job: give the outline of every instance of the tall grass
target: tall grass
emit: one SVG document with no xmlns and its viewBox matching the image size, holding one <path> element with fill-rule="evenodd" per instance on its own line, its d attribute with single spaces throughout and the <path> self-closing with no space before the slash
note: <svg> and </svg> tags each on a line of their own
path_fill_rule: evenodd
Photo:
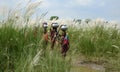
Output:
<svg viewBox="0 0 120 72">
<path fill-rule="evenodd" d="M 50 47 L 50 45 L 46 46 L 47 47 L 45 51 L 45 46 L 43 42 L 42 36 L 43 36 L 42 28 L 39 26 L 36 25 L 41 23 L 38 22 L 41 21 L 41 20 L 46 13 L 41 15 L 40 18 L 35 18 L 37 19 L 34 24 L 33 26 L 28 26 L 30 25 L 31 17 L 32 16 L 35 14 L 37 8 L 41 3 L 41 1 L 32 3 L 31 0 L 30 0 L 25 8 L 26 9 L 19 9 L 19 8 L 11 10 L 8 14 L 8 16 L 2 23 L 1 21 L 0 28 L 0 72 L 69 72 L 70 68 L 70 61 L 68 60 L 64 60 L 60 53 L 55 51 L 51 52 Z M 21 10 L 25 11 L 23 14 Z"/>
<path fill-rule="evenodd" d="M 30 23 L 31 17 L 35 12 L 37 7 L 38 7 L 41 2 L 30 3 L 31 0 L 28 3 L 28 5 L 25 11 L 25 13 L 20 13 L 20 15 L 16 16 L 13 14 L 18 14 L 19 10 L 18 8 L 18 12 L 16 9 L 10 12 L 7 19 L 0 23 L 0 72 L 12 72 L 10 71 L 19 72 L 70 72 L 71 64 L 71 59 L 69 59 L 72 56 L 70 55 L 74 56 L 76 54 L 85 56 L 87 58 L 91 58 L 93 57 L 98 58 L 102 58 L 106 59 L 108 63 L 105 65 L 106 69 L 106 71 L 110 72 L 111 68 L 113 69 L 111 70 L 116 70 L 120 71 L 120 46 L 120 34 L 119 29 L 111 27 L 106 27 L 102 25 L 98 25 L 91 27 L 87 27 L 81 28 L 83 27 L 77 28 L 69 27 L 68 32 L 70 43 L 70 47 L 67 57 L 68 55 L 68 59 L 64 59 L 63 58 L 60 53 L 59 48 L 58 49 L 57 45 L 53 51 L 50 50 L 50 44 L 47 46 L 44 45 L 42 37 L 43 33 L 42 32 L 42 28 L 38 26 L 37 27 L 37 28 L 33 26 L 34 27 L 28 27 Z M 42 18 L 42 16 L 46 15 L 46 13 L 42 15 L 41 14 L 40 18 L 35 18 L 37 19 L 34 25 L 37 25 Z M 21 28 L 19 27 L 22 26 Z"/>
<path fill-rule="evenodd" d="M 120 65 L 119 62 L 120 62 L 119 60 L 120 54 L 119 56 L 120 50 L 120 32 L 118 28 L 114 27 L 106 27 L 103 25 L 99 25 L 99 24 L 93 27 L 85 28 L 75 29 L 71 28 L 69 31 L 70 40 L 71 50 L 70 49 L 71 53 L 73 50 L 75 54 L 82 55 L 86 57 L 87 59 L 100 62 L 102 61 L 104 64 L 104 62 L 106 63 L 105 66 L 107 72 L 115 70 L 115 71 L 119 71 L 120 70 L 119 65 Z M 113 70 L 111 70 L 112 68 Z"/>
<path fill-rule="evenodd" d="M 110 27 L 108 28 L 107 28 L 102 25 L 101 26 L 97 26 L 89 28 L 83 29 L 82 28 L 77 30 L 73 29 L 69 30 L 69 33 L 71 38 L 70 38 L 72 42 L 71 43 L 72 45 L 70 46 L 74 46 L 73 45 L 75 46 L 71 48 L 79 49 L 78 50 L 78 52 L 80 52 L 87 56 L 109 56 L 110 54 L 113 55 L 117 55 L 115 54 L 119 53 L 119 49 L 120 45 L 119 40 L 120 42 L 120 34 L 119 29 Z"/>
<path fill-rule="evenodd" d="M 14 22 L 13 20 L 9 20 L 5 22 L 0 29 L 0 70 L 8 72 L 8 71 L 23 72 L 65 72 L 70 72 L 71 64 L 71 63 L 70 59 L 66 60 L 67 59 L 64 60 L 61 55 L 59 49 L 56 49 L 52 51 L 50 49 L 50 45 L 46 46 L 46 48 L 43 47 L 45 47 L 43 43 L 42 36 L 42 28 L 40 27 L 35 28 L 33 27 L 25 27 L 21 29 L 17 28 L 13 25 L 11 25 L 15 23 Z M 107 71 L 109 72 L 110 68 L 112 68 L 112 70 L 118 70 L 119 72 L 119 65 L 120 59 L 119 61 L 120 53 L 120 34 L 119 29 L 111 27 L 109 27 L 107 28 L 101 25 L 102 26 L 98 25 L 100 26 L 96 26 L 88 28 L 83 28 L 77 29 L 70 27 L 70 29 L 68 29 L 68 33 L 70 41 L 70 49 L 68 53 L 68 56 L 71 57 L 71 55 L 74 56 L 76 54 L 80 55 L 81 54 L 88 58 L 94 58 L 92 57 L 99 58 L 104 58 L 107 62 L 107 64 L 105 66 Z"/>
<path fill-rule="evenodd" d="M 10 26 L 8 21 L 8 24 L 4 24 L 0 29 L 0 71 L 4 72 L 12 71 L 19 72 L 23 71 L 21 72 L 69 72 L 70 68 L 70 65 L 68 65 L 70 62 L 63 59 L 59 51 L 51 52 L 49 48 L 51 47 L 49 45 L 46 50 L 45 54 L 44 56 L 42 41 L 42 29 L 40 28 L 39 27 L 37 31 L 37 35 L 34 35 L 34 29 L 29 28 L 25 29 L 15 29 L 14 26 L 13 28 L 11 23 Z"/>
</svg>

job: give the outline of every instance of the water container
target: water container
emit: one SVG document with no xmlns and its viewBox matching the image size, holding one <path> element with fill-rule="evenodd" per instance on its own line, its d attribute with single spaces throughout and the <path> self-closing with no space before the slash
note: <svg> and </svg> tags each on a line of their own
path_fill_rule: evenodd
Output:
<svg viewBox="0 0 120 72">
<path fill-rule="evenodd" d="M 44 29 L 45 28 L 49 27 L 48 26 L 48 25 L 45 21 L 43 24 Z"/>
<path fill-rule="evenodd" d="M 52 26 L 54 28 L 55 28 L 59 27 L 58 23 L 52 23 L 51 27 Z"/>
<path fill-rule="evenodd" d="M 66 25 L 62 25 L 61 28 L 61 30 L 67 30 L 68 28 L 68 26 Z"/>
</svg>

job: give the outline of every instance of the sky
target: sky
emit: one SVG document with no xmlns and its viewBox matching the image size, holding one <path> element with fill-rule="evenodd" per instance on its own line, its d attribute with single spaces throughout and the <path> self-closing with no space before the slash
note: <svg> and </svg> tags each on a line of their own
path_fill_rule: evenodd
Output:
<svg viewBox="0 0 120 72">
<path fill-rule="evenodd" d="M 59 18 L 72 19 L 76 18 L 77 19 L 85 19 L 89 18 L 92 19 L 101 18 L 107 20 L 116 20 L 120 22 L 120 0 L 42 0 L 42 2 L 40 6 L 39 7 L 37 12 L 39 13 L 44 12 L 42 13 L 47 12 L 49 13 L 46 16 L 46 18 L 48 18 L 52 16 L 58 16 Z M 0 4 L 0 12 L 2 12 L 2 9 L 9 8 L 13 8 L 20 2 L 22 2 L 22 5 L 20 5 L 24 7 L 26 4 L 28 0 L 0 0 L 1 1 Z M 37 0 L 32 0 L 33 2 Z"/>
</svg>

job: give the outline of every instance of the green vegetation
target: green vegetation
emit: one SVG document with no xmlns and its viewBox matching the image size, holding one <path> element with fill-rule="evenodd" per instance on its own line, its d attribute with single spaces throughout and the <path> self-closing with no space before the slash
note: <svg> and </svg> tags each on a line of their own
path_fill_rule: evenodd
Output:
<svg viewBox="0 0 120 72">
<path fill-rule="evenodd" d="M 111 72 L 118 71 L 116 72 L 120 71 L 120 34 L 119 29 L 111 27 L 107 28 L 102 25 L 97 25 L 97 26 L 85 29 L 86 28 L 82 29 L 82 28 L 78 30 L 76 29 L 71 29 L 69 30 L 71 49 L 71 53 L 74 50 L 76 54 L 80 55 L 85 56 L 86 59 L 84 60 L 87 62 L 99 64 L 103 65 L 106 69 L 106 72 Z"/>
<path fill-rule="evenodd" d="M 120 71 L 120 48 L 120 34 L 118 29 L 110 27 L 108 28 L 103 27 L 105 26 L 96 26 L 92 28 L 84 29 L 75 29 L 71 27 L 72 28 L 68 29 L 68 33 L 70 41 L 70 50 L 69 50 L 67 58 L 64 60 L 60 53 L 59 47 L 56 46 L 54 50 L 52 52 L 50 49 L 50 42 L 48 45 L 45 50 L 43 47 L 45 47 L 43 43 L 42 36 L 42 30 L 39 26 L 37 29 L 37 34 L 33 33 L 35 32 L 34 28 L 24 28 L 20 29 L 15 27 L 12 25 L 14 21 L 10 20 L 9 20 L 5 22 L 0 29 L 0 71 L 5 72 L 12 71 L 19 72 L 23 71 L 24 72 L 61 72 L 70 72 L 71 66 L 71 57 L 78 56 L 83 56 L 87 59 L 84 60 L 90 62 L 94 62 L 97 64 L 104 64 L 105 69 L 106 67 L 106 72 Z"/>
<path fill-rule="evenodd" d="M 51 15 L 50 20 L 58 20 L 60 18 L 57 16 L 52 16 Z"/>
<path fill-rule="evenodd" d="M 34 28 L 26 28 L 20 29 L 13 27 L 12 22 L 6 22 L 0 29 L 0 72 L 7 72 L 12 71 L 19 72 L 23 71 L 21 72 L 69 72 L 70 68 L 69 61 L 70 59 L 64 61 L 64 60 L 59 51 L 52 51 L 48 48 L 50 48 L 50 46 L 48 46 L 45 51 L 43 48 L 44 44 L 43 46 L 42 33 L 42 29 L 40 28 L 38 28 L 37 32 L 36 32 L 35 32 Z M 36 34 L 34 33 L 38 33 Z M 7 23 L 9 24 L 6 24 Z"/>
<path fill-rule="evenodd" d="M 42 33 L 42 28 L 38 26 L 37 28 L 35 27 L 27 27 L 27 26 L 20 28 L 15 26 L 22 26 L 22 24 L 30 25 L 29 24 L 30 19 L 31 21 L 31 17 L 34 13 L 36 9 L 39 5 L 41 2 L 36 3 L 32 5 L 30 1 L 30 6 L 28 1 L 28 6 L 25 11 L 25 14 L 21 13 L 20 14 L 22 15 L 15 16 L 13 15 L 17 14 L 17 11 L 20 12 L 18 7 L 18 10 L 14 10 L 9 12 L 8 15 L 9 17 L 4 20 L 4 21 L 0 23 L 0 72 L 72 72 L 81 71 L 81 72 L 86 71 L 86 69 L 85 67 L 74 66 L 73 68 L 72 64 L 72 60 L 76 57 L 80 57 L 80 59 L 82 59 L 81 56 L 85 58 L 83 61 L 87 63 L 92 63 L 99 64 L 104 66 L 106 70 L 106 72 L 120 72 L 120 33 L 119 29 L 111 27 L 104 27 L 103 25 L 95 24 L 98 26 L 86 28 L 81 28 L 79 29 L 71 27 L 68 28 L 68 32 L 70 43 L 70 48 L 67 54 L 67 58 L 63 58 L 60 52 L 60 45 L 56 45 L 54 50 L 51 50 L 50 47 L 50 41 L 46 47 L 45 45 L 42 38 L 43 32 Z M 39 20 L 40 22 L 46 13 L 35 19 L 36 20 L 35 25 L 39 24 Z M 56 16 L 52 16 L 50 19 L 51 20 L 56 19 L 56 20 L 60 18 Z M 90 19 L 86 19 L 86 23 L 90 23 Z M 93 72 L 93 70 L 91 71 L 88 67 L 87 69 L 88 71 L 86 72 Z M 94 72 L 96 72 L 96 70 L 94 70 Z"/>
</svg>

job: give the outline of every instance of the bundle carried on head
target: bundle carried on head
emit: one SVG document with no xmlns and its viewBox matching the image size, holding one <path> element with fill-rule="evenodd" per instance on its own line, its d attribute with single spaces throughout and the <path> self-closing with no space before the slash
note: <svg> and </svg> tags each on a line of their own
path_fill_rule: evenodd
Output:
<svg viewBox="0 0 120 72">
<path fill-rule="evenodd" d="M 52 23 L 51 26 L 54 28 L 58 28 L 59 27 L 58 23 L 54 22 L 56 23 Z"/>
<path fill-rule="evenodd" d="M 61 25 L 61 30 L 65 31 L 69 28 L 68 27 L 67 25 Z"/>
<path fill-rule="evenodd" d="M 43 28 L 47 28 L 48 26 L 47 22 L 44 22 L 43 24 Z"/>
</svg>

